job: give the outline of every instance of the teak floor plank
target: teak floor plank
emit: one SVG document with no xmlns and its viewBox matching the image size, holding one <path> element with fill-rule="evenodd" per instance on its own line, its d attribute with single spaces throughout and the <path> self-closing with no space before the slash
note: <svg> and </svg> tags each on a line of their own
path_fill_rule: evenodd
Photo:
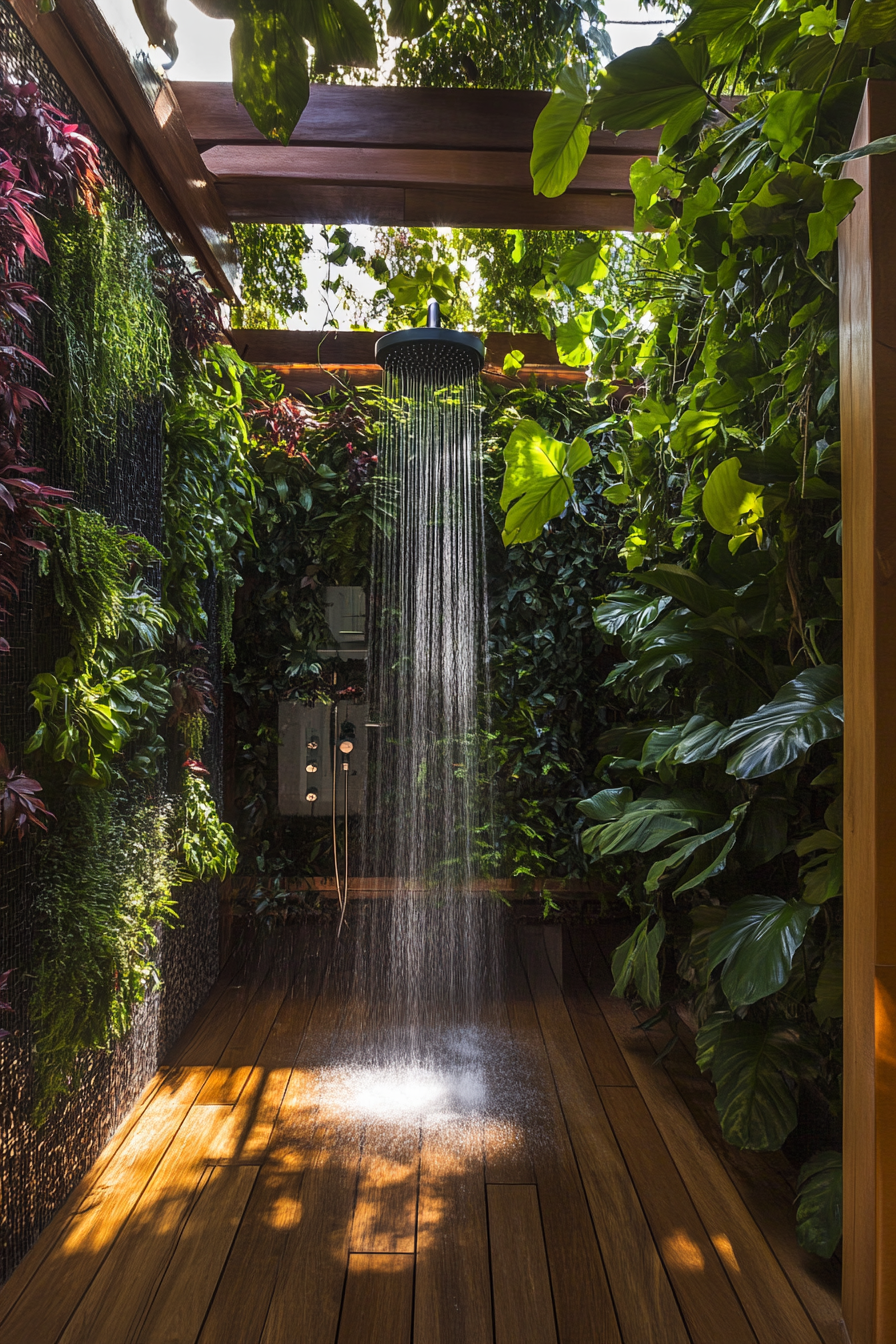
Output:
<svg viewBox="0 0 896 1344">
<path fill-rule="evenodd" d="M 607 1021 L 584 980 L 575 958 L 569 954 L 568 945 L 564 940 L 563 973 L 563 996 L 594 1082 L 598 1087 L 617 1086 L 634 1086 L 634 1079 Z"/>
<path fill-rule="evenodd" d="M 216 1065 L 267 974 L 274 952 L 273 939 L 268 939 L 255 954 L 245 962 L 214 1004 L 211 1010 L 203 1011 L 201 1023 L 191 1027 L 174 1049 L 170 1058 L 172 1064 L 195 1067 Z"/>
<path fill-rule="evenodd" d="M 180 1035 L 171 1047 L 165 1060 L 167 1066 L 179 1063 L 214 1018 L 219 1004 L 233 984 L 244 975 L 244 954 L 235 950 L 227 959 L 208 995 L 189 1021 Z"/>
<path fill-rule="evenodd" d="M 536 1183 L 528 1133 L 529 1123 L 524 1096 L 519 1088 L 513 1088 L 506 1102 L 510 1107 L 503 1117 L 503 1124 L 486 1126 L 484 1134 L 485 1177 L 486 1183 L 531 1185 Z M 494 1017 L 494 1025 L 499 1035 L 506 1034 L 510 1039 L 512 1031 L 507 1005 L 505 1001 Z"/>
<path fill-rule="evenodd" d="M 170 1263 L 137 1337 L 137 1344 L 195 1344 L 198 1335 L 257 1174 L 257 1168 L 241 1166 L 213 1168 L 190 1214 Z"/>
<path fill-rule="evenodd" d="M 365 1132 L 350 1241 L 352 1253 L 411 1254 L 416 1250 L 416 1233 L 419 1174 L 419 1132 L 416 1126 L 369 1122 Z"/>
<path fill-rule="evenodd" d="M 281 965 L 271 968 L 244 1013 L 197 1099 L 198 1104 L 235 1104 L 250 1075 L 290 988 L 292 976 L 287 974 Z"/>
<path fill-rule="evenodd" d="M 487 1190 L 491 1273 L 494 1305 L 495 1344 L 557 1344 L 557 1335 L 537 1188 L 533 1185 L 488 1185 Z"/>
<path fill-rule="evenodd" d="M 378 1254 L 350 1253 L 337 1344 L 411 1344 L 414 1277 L 414 1256 L 407 1254 Z"/>
<path fill-rule="evenodd" d="M 60 1339 L 65 1344 L 129 1344 L 164 1274 L 189 1212 L 210 1169 L 205 1161 L 205 1146 L 222 1113 L 211 1107 L 194 1107 L 184 1122 L 73 1315 Z"/>
<path fill-rule="evenodd" d="M 521 940 L 527 972 L 559 1096 L 599 1240 L 623 1339 L 641 1344 L 689 1344 L 687 1332 L 643 1210 L 582 1053 L 561 992 L 551 971 L 540 930 L 532 929 Z"/>
<path fill-rule="evenodd" d="M 59 1225 L 58 1233 L 50 1227 L 50 1248 L 3 1322 L 3 1344 L 55 1344 L 106 1259 L 118 1235 L 189 1114 L 190 1108 L 206 1077 L 205 1069 L 168 1071 L 135 1124 L 108 1162 L 103 1162 L 98 1178 L 93 1172 L 79 1185 L 71 1216 Z"/>
<path fill-rule="evenodd" d="M 508 1007 L 515 1043 L 528 1057 L 543 1116 L 543 1133 L 534 1134 L 530 1145 L 540 1198 L 541 1210 L 560 1344 L 620 1344 L 619 1330 L 597 1238 L 548 1061 L 546 1049 L 523 967 L 514 949 L 508 965 Z"/>
<path fill-rule="evenodd" d="M 474 1132 L 447 1133 L 434 1126 L 425 1128 L 422 1140 L 413 1344 L 494 1344 L 490 1285 L 487 1220 L 481 1134 Z"/>
<path fill-rule="evenodd" d="M 324 1057 L 338 1020 L 338 1006 L 333 998 L 320 997 L 311 1005 L 310 1017 L 270 1138 L 265 1163 L 254 1186 L 230 1254 L 201 1333 L 199 1344 L 256 1344 L 261 1339 L 273 1295 L 279 1267 L 289 1233 L 302 1217 L 302 1181 L 319 1110 L 319 1089 L 314 1067 Z"/>
<path fill-rule="evenodd" d="M 337 1331 L 345 1277 L 360 1158 L 360 1135 L 356 1127 L 343 1127 L 337 1122 L 323 1121 L 314 1132 L 309 1163 L 300 1187 L 301 1216 L 287 1234 L 261 1344 L 332 1344 Z"/>
<path fill-rule="evenodd" d="M 755 1344 L 756 1337 L 675 1166 L 637 1088 L 613 1088 L 601 1089 L 601 1098 L 634 1181 L 673 1286 L 693 1344 Z"/>
<path fill-rule="evenodd" d="M 607 969 L 602 960 L 586 961 L 584 955 L 582 968 L 625 1055 L 642 1096 L 658 1128 L 761 1344 L 817 1344 L 818 1334 L 766 1240 L 730 1179 L 728 1172 L 698 1130 L 692 1116 L 667 1072 L 654 1064 L 654 1049 L 639 1029 L 627 1003 L 607 994 Z M 589 946 L 583 937 L 581 948 Z"/>
</svg>

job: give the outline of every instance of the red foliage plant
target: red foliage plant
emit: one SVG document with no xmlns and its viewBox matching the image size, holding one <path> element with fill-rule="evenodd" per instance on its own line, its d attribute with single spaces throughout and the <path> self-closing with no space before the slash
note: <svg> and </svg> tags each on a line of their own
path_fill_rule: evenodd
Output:
<svg viewBox="0 0 896 1344">
<path fill-rule="evenodd" d="M 155 273 L 156 292 L 166 307 L 174 341 L 194 355 L 198 355 L 221 338 L 223 325 L 218 301 L 202 282 L 198 275 L 171 271 L 164 268 L 158 268 Z"/>
<path fill-rule="evenodd" d="M 98 213 L 105 183 L 100 170 L 98 148 L 81 130 L 77 124 L 69 122 L 61 111 L 42 99 L 38 85 L 32 81 L 17 86 L 0 73 L 0 137 L 11 158 L 17 163 L 35 193 L 74 206 L 80 201 L 90 213 Z"/>
<path fill-rule="evenodd" d="M 40 482 L 41 470 L 29 462 L 21 446 L 24 415 L 33 406 L 47 406 L 43 397 L 27 383 L 29 368 L 46 371 L 42 362 L 16 342 L 31 335 L 33 309 L 42 302 L 34 288 L 27 281 L 10 278 L 10 264 L 22 265 L 28 254 L 47 260 L 40 233 L 30 208 L 36 194 L 22 184 L 20 170 L 5 151 L 0 150 L 0 616 L 7 614 L 6 602 L 18 596 L 21 577 L 34 550 L 47 548 L 32 536 L 33 528 L 42 520 L 39 508 L 60 507 L 69 494 Z M 0 636 L 0 652 L 8 651 L 8 642 Z"/>
<path fill-rule="evenodd" d="M 249 411 L 256 433 L 268 440 L 273 446 L 291 457 L 299 457 L 310 466 L 310 460 L 300 445 L 308 431 L 321 428 L 321 422 L 314 410 L 295 398 L 285 396 L 276 401 L 256 403 Z"/>
<path fill-rule="evenodd" d="M 20 841 L 30 827 L 37 827 L 45 831 L 47 827 L 45 819 L 55 819 L 41 799 L 36 796 L 42 791 L 41 785 L 21 771 L 12 769 L 4 746 L 0 743 L 0 838 L 15 833 Z"/>
</svg>

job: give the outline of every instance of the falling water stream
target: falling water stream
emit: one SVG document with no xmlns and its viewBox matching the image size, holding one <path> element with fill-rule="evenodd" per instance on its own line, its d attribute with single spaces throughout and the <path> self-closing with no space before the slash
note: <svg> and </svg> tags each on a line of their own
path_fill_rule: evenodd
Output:
<svg viewBox="0 0 896 1344">
<path fill-rule="evenodd" d="M 350 1040 L 363 1042 L 361 1057 L 332 1064 L 329 1099 L 347 1113 L 444 1122 L 501 1125 L 509 1107 L 518 1112 L 519 1066 L 509 1035 L 501 976 L 504 929 L 501 903 L 487 885 L 493 851 L 487 772 L 480 753 L 487 701 L 487 611 L 484 565 L 484 514 L 479 452 L 479 382 L 468 352 L 434 343 L 407 349 L 386 364 L 387 418 L 380 470 L 381 488 L 390 492 L 395 520 L 391 532 L 377 539 L 373 564 L 371 652 L 372 719 L 379 725 L 372 748 L 363 871 L 394 880 L 392 896 L 352 904 L 349 914 L 353 966 L 347 1013 Z"/>
</svg>

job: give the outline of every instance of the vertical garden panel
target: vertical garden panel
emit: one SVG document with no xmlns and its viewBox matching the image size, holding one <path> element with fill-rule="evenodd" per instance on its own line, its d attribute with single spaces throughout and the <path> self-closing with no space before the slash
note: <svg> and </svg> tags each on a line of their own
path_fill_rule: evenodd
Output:
<svg viewBox="0 0 896 1344">
<path fill-rule="evenodd" d="M 34 1092 L 29 1004 L 35 925 L 34 842 L 10 837 L 0 851 L 0 970 L 13 969 L 10 985 L 14 1014 L 5 1014 L 3 1023 L 13 1034 L 0 1042 L 0 1188 L 4 1192 L 0 1236 L 0 1283 L 13 1270 L 133 1106 L 166 1051 L 206 995 L 218 969 L 218 882 L 198 883 L 178 891 L 179 923 L 161 931 L 156 960 L 165 987 L 137 1008 L 131 1030 L 107 1052 L 90 1052 L 73 1095 L 62 1100 L 42 1127 L 32 1125 Z M 106 463 L 91 459 L 84 472 L 66 455 L 53 414 L 32 414 L 26 433 L 29 452 L 52 484 L 75 491 L 77 503 L 159 546 L 162 541 L 163 405 L 160 393 L 123 416 Z M 3 631 L 11 650 L 0 662 L 0 736 L 15 762 L 29 764 L 22 747 L 36 725 L 27 688 L 35 674 L 52 669 L 55 659 L 66 652 L 70 637 L 47 582 L 38 580 L 32 564 Z M 44 97 L 92 133 L 84 115 L 4 0 L 0 0 L 0 67 L 15 82 L 35 81 Z M 110 153 L 100 144 L 102 169 L 148 258 L 174 271 L 183 264 Z M 211 779 L 221 794 L 221 734 L 218 722 L 212 726 L 208 754 Z M 209 614 L 209 648 L 215 648 L 214 581 L 203 595 Z M 41 386 L 52 408 L 60 393 L 46 378 Z M 220 669 L 210 669 L 220 691 Z"/>
<path fill-rule="evenodd" d="M 842 374 L 845 744 L 845 849 L 844 1274 L 844 1313 L 853 1344 L 886 1344 L 896 1336 L 896 823 L 896 345 L 896 276 L 892 263 L 896 218 L 896 159 L 869 155 L 847 165 L 846 172 L 864 188 L 853 211 L 840 228 Z M 853 141 L 854 148 L 896 131 L 896 88 L 888 82 L 869 83 Z"/>
</svg>

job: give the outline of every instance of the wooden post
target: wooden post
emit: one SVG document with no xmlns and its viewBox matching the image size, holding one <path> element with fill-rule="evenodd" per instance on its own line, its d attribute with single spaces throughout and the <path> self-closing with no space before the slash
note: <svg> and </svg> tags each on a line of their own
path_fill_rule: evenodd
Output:
<svg viewBox="0 0 896 1344">
<path fill-rule="evenodd" d="M 893 262 L 896 233 L 896 156 L 868 156 L 846 165 L 845 172 L 864 187 L 852 214 L 840 228 L 843 509 L 845 737 L 844 1183 L 843 1306 L 852 1344 L 891 1344 L 896 1338 L 896 269 Z M 896 84 L 869 82 L 852 147 L 896 132 Z"/>
</svg>

